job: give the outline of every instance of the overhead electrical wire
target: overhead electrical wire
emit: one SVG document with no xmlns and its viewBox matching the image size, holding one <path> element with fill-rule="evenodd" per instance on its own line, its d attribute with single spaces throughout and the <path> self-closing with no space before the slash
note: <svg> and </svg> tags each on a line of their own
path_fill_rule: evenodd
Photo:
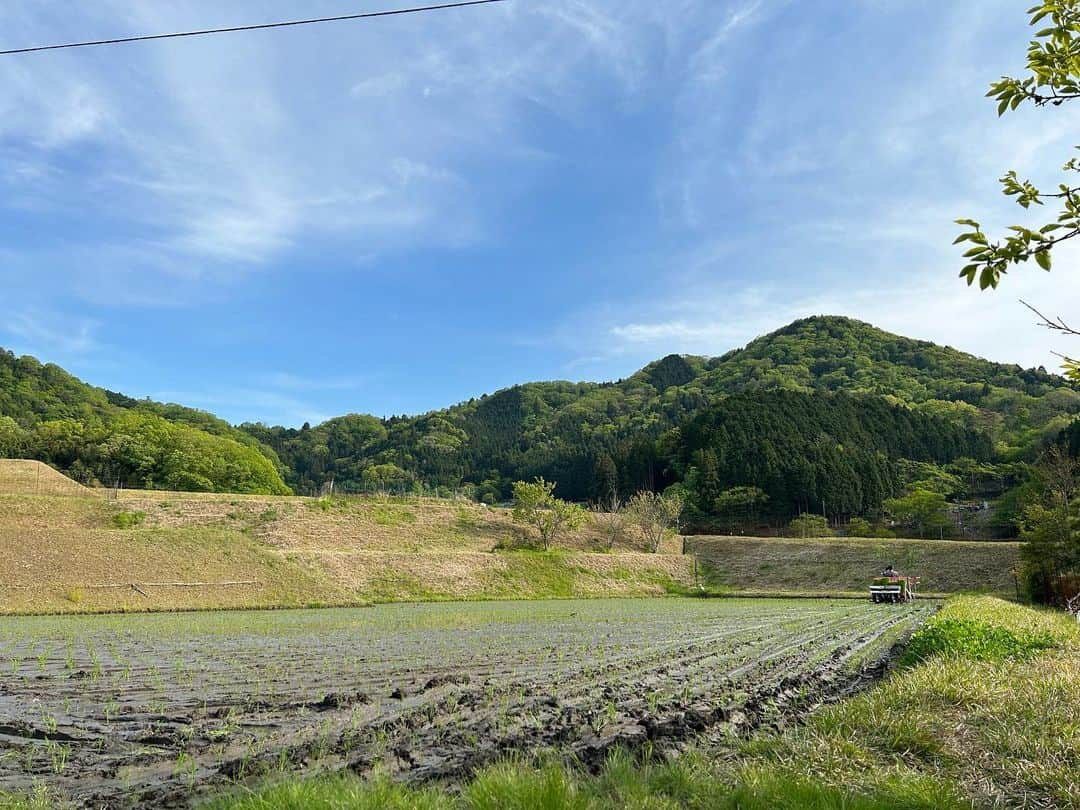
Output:
<svg viewBox="0 0 1080 810">
<path fill-rule="evenodd" d="M 434 5 L 358 13 L 343 15 L 247 25 L 115 38 L 59 44 L 46 45 L 0 50 L 0 56 L 36 52 L 169 39 L 290 27 L 412 14 L 504 2 L 508 0 L 460 0 L 462 1 Z"/>
</svg>

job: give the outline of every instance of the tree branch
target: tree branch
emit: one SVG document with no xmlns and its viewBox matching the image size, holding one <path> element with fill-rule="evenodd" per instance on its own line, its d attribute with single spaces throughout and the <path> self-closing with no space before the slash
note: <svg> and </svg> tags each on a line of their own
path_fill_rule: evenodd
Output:
<svg viewBox="0 0 1080 810">
<path fill-rule="evenodd" d="M 1035 307 L 1022 299 L 1019 299 L 1022 304 L 1036 315 L 1040 319 L 1038 325 L 1066 335 L 1080 336 L 1080 331 L 1071 327 L 1060 317 L 1053 319 L 1048 317 Z"/>
</svg>

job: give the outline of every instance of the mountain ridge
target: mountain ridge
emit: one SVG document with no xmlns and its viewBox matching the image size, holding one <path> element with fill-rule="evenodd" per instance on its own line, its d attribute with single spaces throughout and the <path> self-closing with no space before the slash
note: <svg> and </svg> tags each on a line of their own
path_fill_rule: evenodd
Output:
<svg viewBox="0 0 1080 810">
<path fill-rule="evenodd" d="M 641 438 L 655 440 L 660 434 L 734 392 L 780 390 L 816 393 L 843 391 L 881 397 L 966 428 L 991 434 L 1002 458 L 1021 458 L 1061 431 L 1080 410 L 1080 395 L 1066 379 L 1040 370 L 993 362 L 950 347 L 892 334 L 861 321 L 840 316 L 815 316 L 798 320 L 718 357 L 672 354 L 652 362 L 625 379 L 601 383 L 556 381 L 523 383 L 416 416 L 379 420 L 378 428 L 364 415 L 340 416 L 304 431 L 249 423 L 241 426 L 276 449 L 294 473 L 293 486 L 313 488 L 322 476 L 363 484 L 350 460 L 364 455 L 383 470 L 370 476 L 367 484 L 399 486 L 417 469 L 427 479 L 440 477 L 439 463 L 420 447 L 425 443 L 464 457 L 465 477 L 480 485 L 490 478 L 489 492 L 504 491 L 508 474 L 545 474 L 560 481 L 585 477 L 580 458 L 586 447 Z M 342 453 L 342 434 L 367 432 L 365 443 Z M 475 461 L 496 461 L 486 476 L 478 475 Z M 327 447 L 322 458 L 314 458 L 308 443 Z M 511 462 L 491 452 L 515 455 Z M 579 497 L 585 493 L 576 486 L 570 489 Z"/>
<path fill-rule="evenodd" d="M 132 398 L 84 383 L 57 366 L 0 351 L 0 421 L 0 455 L 19 455 L 19 443 L 37 445 L 32 454 L 84 480 L 134 478 L 136 485 L 202 489 L 243 486 L 243 470 L 258 469 L 257 490 L 312 492 L 332 477 L 345 488 L 406 488 L 421 480 L 427 486 L 474 485 L 481 496 L 504 498 L 510 478 L 544 474 L 577 498 L 590 496 L 585 482 L 610 458 L 626 469 L 627 487 L 657 478 L 655 444 L 667 432 L 736 393 L 795 392 L 810 395 L 838 393 L 881 398 L 964 429 L 992 436 L 996 454 L 1003 459 L 1026 458 L 1068 426 L 1080 411 L 1080 392 L 1064 378 L 1044 371 L 986 360 L 954 348 L 890 333 L 862 321 L 842 316 L 812 316 L 795 321 L 717 357 L 671 353 L 614 382 L 539 381 L 522 383 L 419 415 L 383 418 L 353 413 L 296 429 L 248 422 L 235 427 L 202 410 Z M 139 443 L 160 431 L 177 433 L 170 441 L 233 457 L 232 470 L 169 470 L 162 459 L 140 458 Z M 77 451 L 63 445 L 95 440 L 94 449 Z"/>
</svg>

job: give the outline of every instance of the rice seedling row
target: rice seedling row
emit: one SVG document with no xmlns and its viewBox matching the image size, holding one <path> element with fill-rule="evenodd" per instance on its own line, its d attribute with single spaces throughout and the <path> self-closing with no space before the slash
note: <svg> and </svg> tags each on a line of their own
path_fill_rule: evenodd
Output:
<svg viewBox="0 0 1080 810">
<path fill-rule="evenodd" d="M 0 789 L 28 791 L 41 782 L 76 806 L 184 806 L 209 787 L 304 768 L 387 771 L 407 780 L 455 778 L 509 751 L 563 750 L 587 763 L 599 761 L 613 745 L 678 746 L 692 735 L 738 733 L 849 689 L 876 669 L 891 643 L 912 630 L 934 609 L 929 605 L 883 607 L 847 601 L 809 600 L 675 600 L 669 599 L 393 605 L 357 610 L 131 616 L 13 618 L 0 621 Z"/>
</svg>

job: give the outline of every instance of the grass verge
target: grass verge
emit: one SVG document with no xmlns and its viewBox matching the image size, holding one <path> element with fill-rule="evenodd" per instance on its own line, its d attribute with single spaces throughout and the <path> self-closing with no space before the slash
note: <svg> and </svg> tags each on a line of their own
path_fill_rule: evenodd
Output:
<svg viewBox="0 0 1080 810">
<path fill-rule="evenodd" d="M 951 599 L 917 636 L 902 667 L 874 689 L 818 712 L 797 728 L 719 745 L 702 745 L 668 762 L 622 752 L 613 755 L 598 775 L 556 762 L 509 761 L 483 771 L 456 793 L 434 788 L 412 789 L 377 780 L 364 782 L 346 775 L 289 781 L 219 797 L 208 806 L 215 810 L 283 810 L 289 808 L 444 808 L 448 810 L 484 810 L 488 808 L 695 809 L 817 808 L 821 810 L 904 810 L 1008 806 L 1077 807 L 1080 785 L 1080 629 L 1065 616 L 1016 606 L 991 597 L 965 596 Z"/>
</svg>

